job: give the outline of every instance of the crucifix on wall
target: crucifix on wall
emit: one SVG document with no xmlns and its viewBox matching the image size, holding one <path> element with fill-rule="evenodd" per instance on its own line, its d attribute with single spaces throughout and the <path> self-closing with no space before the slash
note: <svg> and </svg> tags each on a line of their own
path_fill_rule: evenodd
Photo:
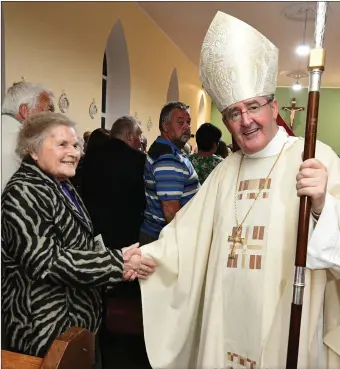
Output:
<svg viewBox="0 0 340 369">
<path fill-rule="evenodd" d="M 282 110 L 289 111 L 290 113 L 290 127 L 293 127 L 295 115 L 295 113 L 299 111 L 303 111 L 304 109 L 304 107 L 297 107 L 296 104 L 296 100 L 293 96 L 291 103 L 291 106 L 287 107 L 282 107 Z"/>
</svg>

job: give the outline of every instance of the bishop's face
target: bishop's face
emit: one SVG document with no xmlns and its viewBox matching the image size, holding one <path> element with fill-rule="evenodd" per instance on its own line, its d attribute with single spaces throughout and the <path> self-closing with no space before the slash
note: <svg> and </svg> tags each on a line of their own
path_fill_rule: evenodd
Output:
<svg viewBox="0 0 340 369">
<path fill-rule="evenodd" d="M 269 101 L 263 97 L 255 97 L 257 98 L 248 99 L 234 104 L 227 108 L 226 112 L 223 113 L 223 121 L 229 131 L 232 135 L 243 152 L 247 154 L 253 154 L 264 149 L 277 133 L 278 129 L 276 122 L 278 111 L 277 100 Z"/>
</svg>

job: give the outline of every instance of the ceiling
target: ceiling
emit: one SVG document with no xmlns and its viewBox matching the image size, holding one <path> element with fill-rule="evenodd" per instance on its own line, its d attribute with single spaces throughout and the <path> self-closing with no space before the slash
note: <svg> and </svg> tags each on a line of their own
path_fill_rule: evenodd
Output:
<svg viewBox="0 0 340 369">
<path fill-rule="evenodd" d="M 304 18 L 306 13 L 301 13 L 301 9 L 305 9 L 306 2 L 245 2 L 241 1 L 235 2 L 182 2 L 153 1 L 155 2 L 136 2 L 141 8 L 165 33 L 190 60 L 198 67 L 201 46 L 207 30 L 217 11 L 221 11 L 241 19 L 255 28 L 264 35 L 279 48 L 279 63 L 278 86 L 290 86 L 295 82 L 293 78 L 287 77 L 287 73 L 307 72 L 308 57 L 299 57 L 295 52 L 296 46 L 302 42 L 305 28 Z M 338 38 L 340 34 L 340 2 L 329 2 L 326 26 L 324 47 L 326 51 L 326 58 L 325 71 L 322 77 L 322 87 L 340 87 L 340 50 Z M 306 28 L 306 42 L 312 45 L 314 34 L 314 20 L 308 20 Z M 308 14 L 312 17 L 315 3 L 310 2 L 308 6 L 311 10 Z M 299 17 L 300 21 L 293 20 L 286 17 L 284 13 Z M 299 81 L 305 86 L 308 86 L 308 78 L 303 78 Z"/>
</svg>

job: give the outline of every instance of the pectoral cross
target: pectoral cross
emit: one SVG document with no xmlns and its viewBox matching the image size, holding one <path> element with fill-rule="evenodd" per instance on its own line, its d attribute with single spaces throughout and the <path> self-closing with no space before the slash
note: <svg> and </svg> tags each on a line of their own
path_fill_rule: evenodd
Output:
<svg viewBox="0 0 340 369">
<path fill-rule="evenodd" d="M 241 244 L 243 247 L 245 238 L 243 238 L 241 237 L 242 231 L 242 227 L 238 228 L 237 228 L 235 232 L 230 236 L 228 238 L 228 242 L 232 242 L 233 243 L 231 251 L 228 258 L 235 259 L 236 255 L 236 253 L 235 253 L 237 245 Z"/>
<path fill-rule="evenodd" d="M 291 106 L 289 107 L 282 107 L 282 110 L 289 111 L 290 111 L 290 127 L 293 127 L 295 115 L 295 113 L 299 111 L 303 111 L 304 109 L 304 107 L 297 107 L 296 104 L 296 100 L 293 96 L 291 103 Z"/>
</svg>

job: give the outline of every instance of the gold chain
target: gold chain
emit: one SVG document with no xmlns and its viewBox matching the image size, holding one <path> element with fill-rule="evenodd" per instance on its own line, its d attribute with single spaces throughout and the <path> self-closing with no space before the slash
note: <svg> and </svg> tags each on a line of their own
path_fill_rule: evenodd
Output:
<svg viewBox="0 0 340 369">
<path fill-rule="evenodd" d="M 286 142 L 282 147 L 276 159 L 267 176 L 264 183 L 260 188 L 253 202 L 241 223 L 239 225 L 237 210 L 237 197 L 239 184 L 239 180 L 242 164 L 245 156 L 243 153 L 240 163 L 236 184 L 234 201 L 235 215 L 237 228 L 235 233 L 238 234 L 242 228 L 243 224 L 248 216 L 258 198 L 262 191 L 266 186 L 270 176 L 280 157 L 284 149 Z"/>
</svg>

